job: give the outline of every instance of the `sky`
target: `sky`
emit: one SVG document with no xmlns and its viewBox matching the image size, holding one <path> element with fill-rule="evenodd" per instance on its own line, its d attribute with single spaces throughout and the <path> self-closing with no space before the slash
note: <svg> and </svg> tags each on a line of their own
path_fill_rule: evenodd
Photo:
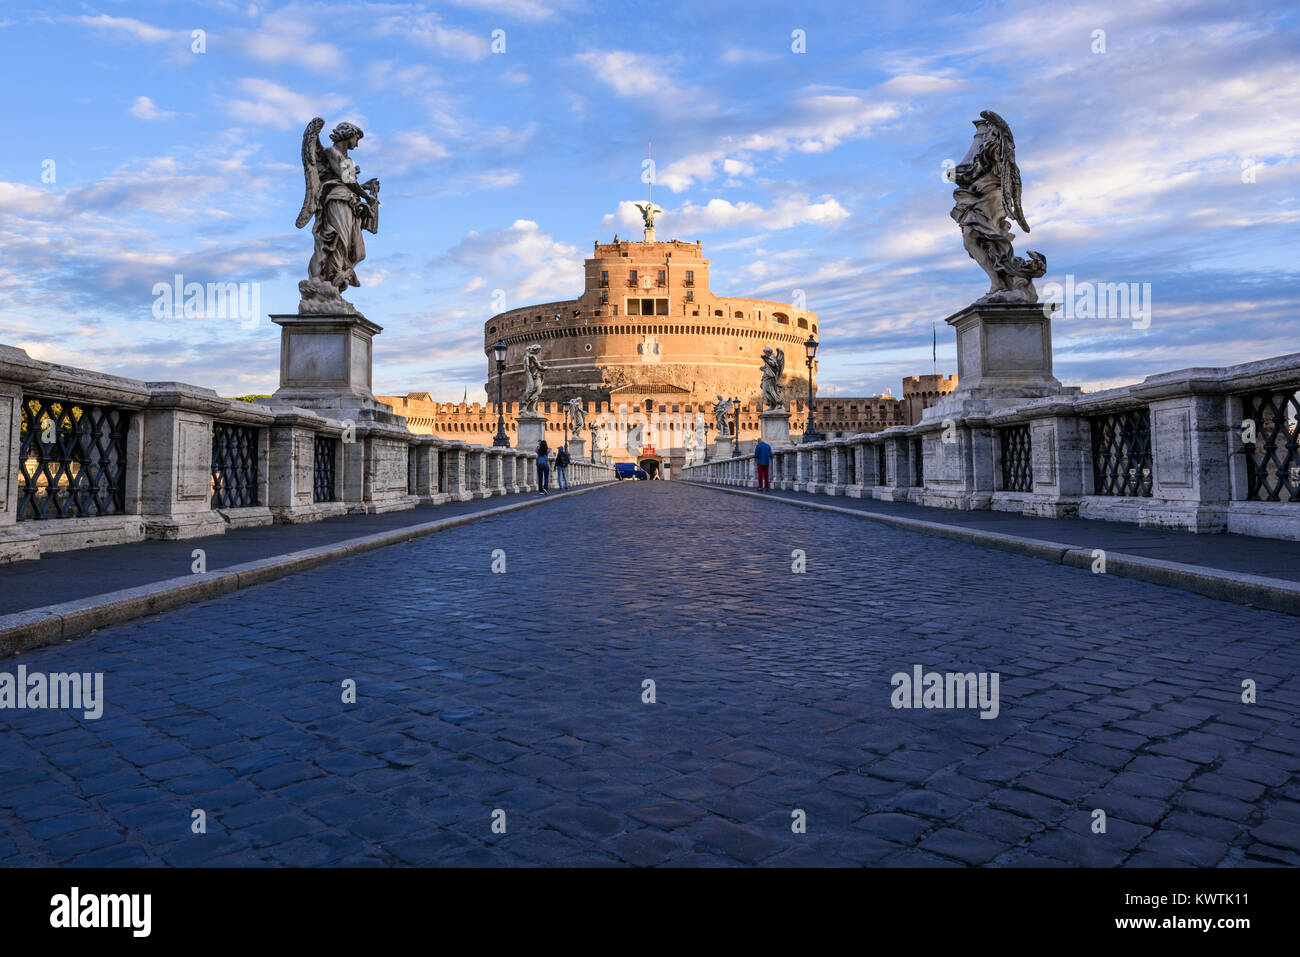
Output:
<svg viewBox="0 0 1300 957">
<path fill-rule="evenodd" d="M 9 133 L 0 155 L 0 340 L 44 360 L 150 381 L 180 380 L 231 395 L 272 392 L 278 384 L 279 331 L 265 314 L 295 312 L 313 239 L 293 224 L 302 202 L 301 132 L 313 115 L 365 129 L 354 160 L 381 183 L 382 219 L 347 298 L 385 331 L 375 340 L 375 392 L 429 391 L 438 400 L 484 399 L 483 320 L 503 309 L 578 296 L 592 241 L 639 236 L 643 162 L 652 141 L 659 239 L 702 240 L 715 294 L 789 301 L 800 289 L 820 323 L 819 386 L 822 395 L 899 394 L 901 377 L 931 371 L 931 328 L 938 323 L 938 371 L 955 372 L 954 333 L 942 320 L 987 291 L 987 277 L 962 249 L 945 170 L 965 154 L 980 110 L 996 110 L 1013 129 L 1030 236 L 1016 235 L 1016 254 L 1044 253 L 1047 284 L 1124 283 L 1150 295 L 1146 314 L 1094 316 L 1082 308 L 1053 321 L 1056 377 L 1089 390 L 1135 382 L 1160 371 L 1252 361 L 1300 349 L 1300 5 L 1289 2 L 866 3 L 660 2 L 560 0 L 454 0 L 446 3 L 0 2 L 0 64 Z M 177 274 L 186 283 L 245 283 L 247 314 L 184 316 L 166 308 Z"/>
</svg>

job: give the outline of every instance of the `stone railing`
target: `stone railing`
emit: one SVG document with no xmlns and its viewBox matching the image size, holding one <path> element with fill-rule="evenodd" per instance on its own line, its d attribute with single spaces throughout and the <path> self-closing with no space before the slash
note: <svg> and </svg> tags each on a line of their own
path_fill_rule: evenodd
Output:
<svg viewBox="0 0 1300 957">
<path fill-rule="evenodd" d="M 0 562 L 38 558 L 41 553 L 151 539 L 181 539 L 222 533 L 228 528 L 311 521 L 348 513 L 371 513 L 536 490 L 535 453 L 513 448 L 481 447 L 409 433 L 398 416 L 356 422 L 289 405 L 229 400 L 205 388 L 174 382 L 143 382 L 35 360 L 18 348 L 0 347 Z M 569 483 L 579 486 L 613 479 L 611 467 L 576 461 L 569 468 Z"/>
<path fill-rule="evenodd" d="M 1196 368 L 1151 376 L 1137 384 L 1085 395 L 1072 392 L 1020 401 L 988 413 L 944 415 L 942 406 L 930 410 L 921 424 L 805 445 L 775 447 L 769 475 L 773 488 L 965 509 L 995 509 L 1035 516 L 1101 519 L 1209 533 L 1222 532 L 1300 540 L 1300 357 L 1300 353 L 1224 368 Z M 756 488 L 756 469 L 751 454 L 687 466 L 684 479 Z"/>
</svg>

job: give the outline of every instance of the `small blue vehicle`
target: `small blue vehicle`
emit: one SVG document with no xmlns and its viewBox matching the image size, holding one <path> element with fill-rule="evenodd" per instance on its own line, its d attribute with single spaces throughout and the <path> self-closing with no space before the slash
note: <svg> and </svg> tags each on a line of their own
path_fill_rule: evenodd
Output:
<svg viewBox="0 0 1300 957">
<path fill-rule="evenodd" d="M 620 462 L 615 464 L 615 476 L 617 480 L 630 479 L 634 479 L 645 480 L 649 478 L 648 473 L 632 462 Z"/>
</svg>

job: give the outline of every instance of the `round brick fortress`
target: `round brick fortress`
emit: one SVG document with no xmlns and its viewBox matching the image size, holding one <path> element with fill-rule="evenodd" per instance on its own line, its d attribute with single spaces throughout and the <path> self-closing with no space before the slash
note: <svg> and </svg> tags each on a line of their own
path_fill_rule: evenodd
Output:
<svg viewBox="0 0 1300 957">
<path fill-rule="evenodd" d="M 488 362 L 487 396 L 495 402 L 498 387 L 492 346 L 501 338 L 507 345 L 504 395 L 507 402 L 518 401 L 523 391 L 522 357 L 530 344 L 541 344 L 540 359 L 547 368 L 542 398 L 547 403 L 577 397 L 590 402 L 610 402 L 612 391 L 630 386 L 675 393 L 686 403 L 712 402 L 718 394 L 750 401 L 759 397 L 762 349 L 768 346 L 785 349 L 787 391 L 791 398 L 807 397 L 807 372 L 804 343 L 810 334 L 817 336 L 816 314 L 779 301 L 714 295 L 709 286 L 709 261 L 703 257 L 700 242 L 654 241 L 651 230 L 646 241 L 595 243 L 593 256 L 585 261 L 584 293 L 576 299 L 532 305 L 494 315 L 484 325 L 484 347 Z"/>
</svg>

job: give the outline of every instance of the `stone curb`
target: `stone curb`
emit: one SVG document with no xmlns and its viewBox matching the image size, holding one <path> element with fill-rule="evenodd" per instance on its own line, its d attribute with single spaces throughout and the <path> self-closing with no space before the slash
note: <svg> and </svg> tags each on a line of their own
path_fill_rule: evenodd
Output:
<svg viewBox="0 0 1300 957">
<path fill-rule="evenodd" d="M 603 482 L 543 497 L 525 491 L 528 500 L 373 534 L 230 566 L 214 572 L 186 575 L 67 602 L 24 610 L 0 617 L 0 657 L 77 638 L 99 628 L 180 607 L 281 578 L 344 558 L 454 528 L 482 519 L 519 510 L 615 484 Z"/>
<path fill-rule="evenodd" d="M 1205 567 L 1105 550 L 1105 575 L 1135 579 L 1224 601 L 1300 616 L 1300 582 Z M 1092 547 L 1029 538 L 853 509 L 812 501 L 794 500 L 733 487 L 683 480 L 700 487 L 802 507 L 850 515 L 890 526 L 1037 558 L 1071 567 L 1090 570 L 1095 560 Z"/>
</svg>

